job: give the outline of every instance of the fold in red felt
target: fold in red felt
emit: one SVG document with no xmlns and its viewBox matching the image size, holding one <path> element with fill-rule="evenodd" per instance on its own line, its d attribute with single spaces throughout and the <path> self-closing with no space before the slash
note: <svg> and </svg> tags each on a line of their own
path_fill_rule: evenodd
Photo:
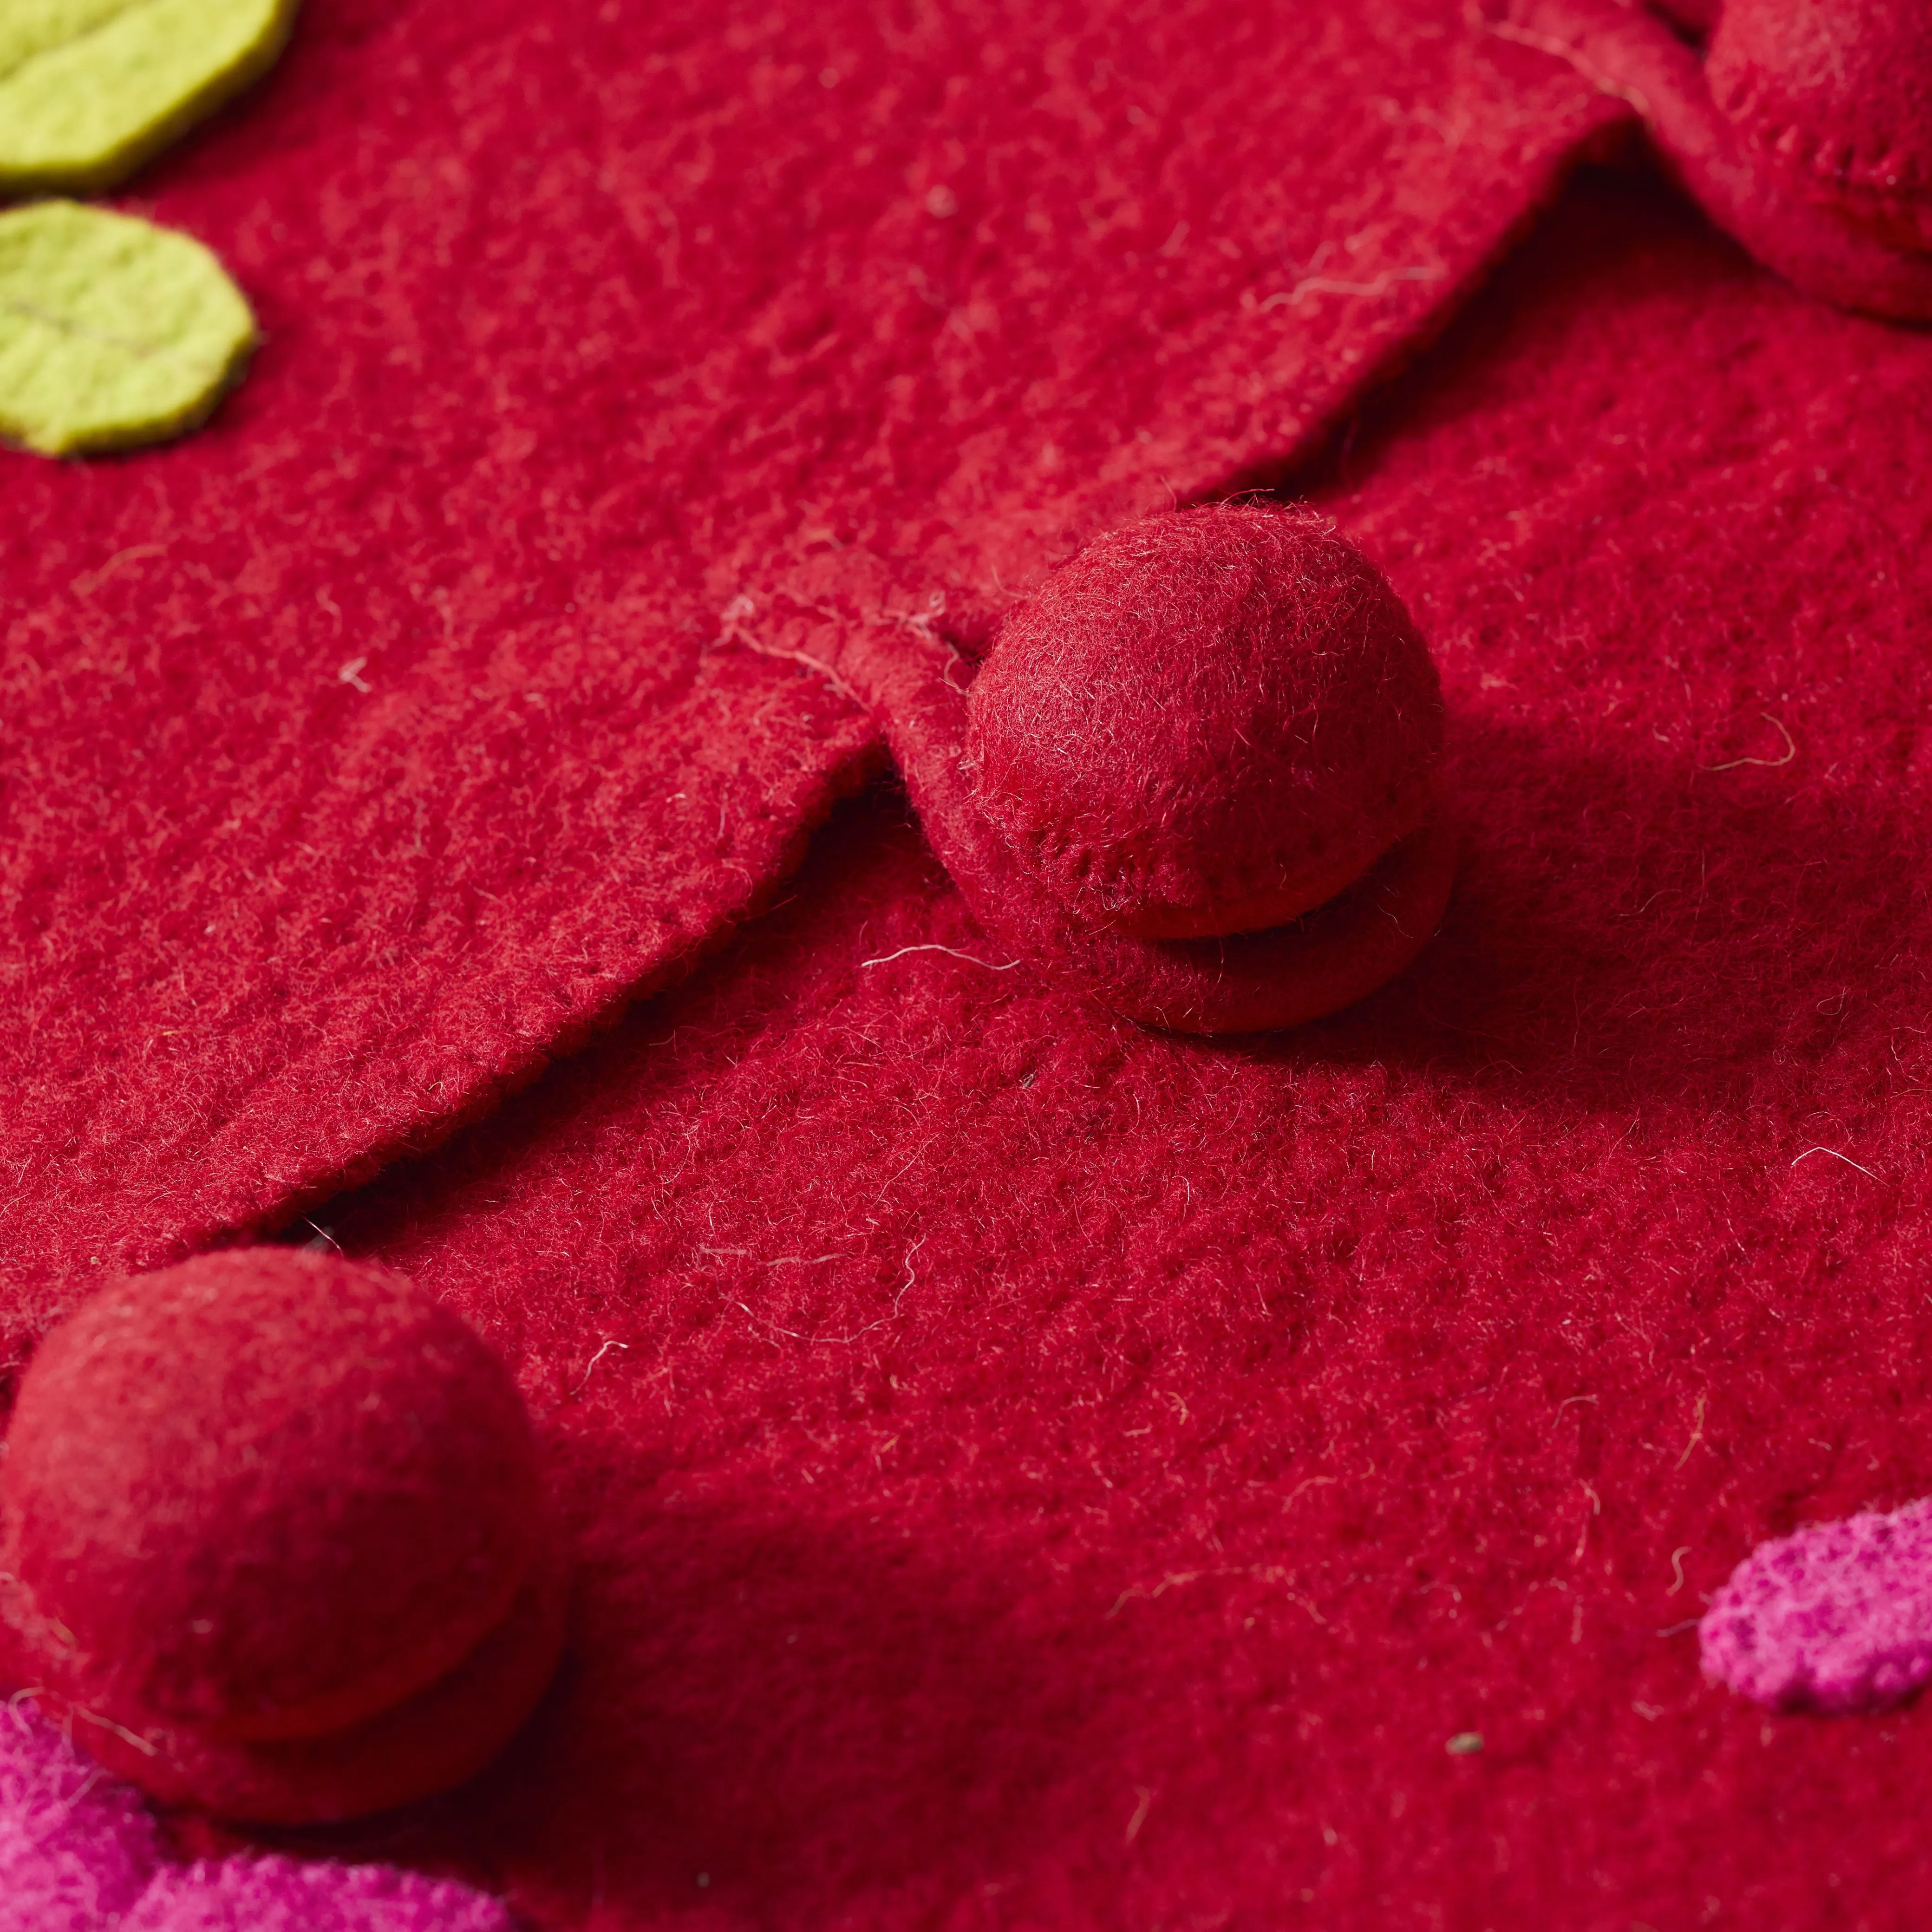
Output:
<svg viewBox="0 0 1932 1932">
<path fill-rule="evenodd" d="M 1284 13 L 1208 4 L 768 7 L 313 0 L 276 74 L 134 186 L 133 204 L 214 247 L 251 298 L 266 337 L 248 379 L 208 429 L 170 449 L 86 467 L 3 455 L 7 626 L 1 726 L 0 1319 L 15 1354 L 94 1277 L 274 1223 L 486 1108 L 756 909 L 874 748 L 871 728 L 827 687 L 763 657 L 770 595 L 813 556 L 866 546 L 902 570 L 913 615 L 994 607 L 1084 534 L 1186 494 L 1278 466 L 1439 321 L 1551 191 L 1579 143 L 1626 115 L 1557 63 L 1493 36 L 1448 0 L 1333 0 Z"/>
<path fill-rule="evenodd" d="M 335 1215 L 336 1237 L 446 1293 L 510 1352 L 538 1409 L 584 1559 L 574 1672 L 512 1758 L 419 1832 L 547 1925 L 1322 1925 L 1910 1924 L 1929 1877 L 1921 1814 L 1932 1742 L 1922 1711 L 1874 1722 L 1778 1718 L 1701 1678 L 1696 1625 L 1707 1598 L 1760 1538 L 1932 1490 L 1925 1137 L 1932 1079 L 1923 613 L 1932 602 L 1932 429 L 1920 410 L 1932 341 L 1810 302 L 1744 262 L 1656 190 L 1600 184 L 1567 200 L 1423 375 L 1366 418 L 1316 497 L 1384 566 L 1436 643 L 1450 712 L 1447 784 L 1466 812 L 1463 872 L 1442 934 L 1402 980 L 1352 1012 L 1263 1047 L 1189 1043 L 1116 1021 L 1016 961 L 976 924 L 889 792 L 838 820 L 779 910 L 684 992 L 651 1006 L 495 1121 Z"/>
<path fill-rule="evenodd" d="M 1926 1724 L 1774 1719 L 1699 1676 L 1703 1600 L 1758 1538 L 1932 1490 L 1928 1298 L 1925 616 L 1932 603 L 1932 337 L 1840 314 L 1754 268 L 1658 188 L 1597 182 L 1565 199 L 1430 362 L 1357 420 L 1369 388 L 1421 349 L 1626 106 L 1449 0 L 1311 7 L 530 8 L 314 0 L 284 68 L 137 188 L 143 206 L 216 246 L 261 313 L 267 346 L 212 426 L 172 450 L 86 468 L 5 458 L 8 628 L 0 723 L 0 1311 L 13 1360 L 96 1277 L 314 1213 L 346 1248 L 407 1270 L 505 1350 L 533 1408 L 578 1568 L 571 1662 L 527 1735 L 478 1785 L 305 1850 L 458 1868 L 544 1928 L 752 1928 L 1910 1924 L 1925 1892 Z M 881 745 L 838 685 L 849 650 L 904 672 L 952 634 L 976 646 L 1046 568 L 1101 527 L 1284 476 L 1294 476 L 1391 577 L 1442 670 L 1462 868 L 1441 934 L 1403 976 L 1353 1011 L 1270 1043 L 1206 1046 L 1113 1019 L 982 929 L 888 785 L 838 814 L 780 904 L 750 924 Z M 357 1200 L 323 1199 L 464 1127 L 571 1047 L 578 1057 Z"/>
</svg>

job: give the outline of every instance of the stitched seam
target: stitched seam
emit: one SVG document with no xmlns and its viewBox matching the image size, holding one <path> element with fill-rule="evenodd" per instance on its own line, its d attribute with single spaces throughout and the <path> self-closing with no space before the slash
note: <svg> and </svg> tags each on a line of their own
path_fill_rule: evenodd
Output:
<svg viewBox="0 0 1932 1932">
<path fill-rule="evenodd" d="M 1756 75 L 1735 76 L 1719 99 L 1719 105 L 1754 144 L 1766 150 L 1776 161 L 1804 170 L 1824 186 L 1854 186 L 1874 196 L 1907 202 L 1932 193 L 1932 159 L 1894 146 L 1882 151 L 1864 148 L 1856 140 L 1810 134 L 1787 110 L 1780 115 L 1767 100 L 1762 80 Z"/>
</svg>

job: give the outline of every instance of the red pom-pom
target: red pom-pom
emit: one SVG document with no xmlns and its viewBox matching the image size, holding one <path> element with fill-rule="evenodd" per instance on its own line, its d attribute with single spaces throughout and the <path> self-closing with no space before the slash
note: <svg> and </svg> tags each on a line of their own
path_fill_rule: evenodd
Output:
<svg viewBox="0 0 1932 1932">
<path fill-rule="evenodd" d="M 1830 208 L 1895 248 L 1932 250 L 1932 8 L 1918 0 L 1727 0 L 1712 42 L 1706 70 L 1713 98 L 1741 131 L 1759 160 L 1790 193 Z"/>
<path fill-rule="evenodd" d="M 980 806 L 1027 868 L 1082 921 L 1143 938 L 1180 940 L 1252 932 L 1294 920 L 1344 891 L 1430 816 L 1444 728 L 1440 688 L 1430 656 L 1400 600 L 1376 568 L 1312 511 L 1216 506 L 1148 520 L 1100 537 L 1064 566 L 1008 621 L 969 692 L 968 748 Z"/>
<path fill-rule="evenodd" d="M 76 1714 L 82 1742 L 115 1740 L 117 1766 L 159 1792 L 266 1820 L 331 1816 L 401 1802 L 478 1769 L 526 1714 L 555 1658 L 556 1623 L 536 1450 L 520 1396 L 501 1361 L 456 1316 L 394 1274 L 286 1249 L 215 1254 L 108 1287 L 45 1341 L 23 1381 L 0 1475 L 0 1556 L 7 1616 L 50 1692 Z M 396 1715 L 425 1700 L 436 1707 L 442 1735 L 412 1746 L 394 1736 Z M 477 1674 L 495 1678 L 488 1708 L 451 1708 L 450 1688 Z M 495 1658 L 512 1627 L 524 1630 L 514 1661 Z M 366 1748 L 372 1726 L 391 1733 L 386 1753 Z M 521 1689 L 511 1709 L 493 1694 L 512 1682 Z"/>
</svg>

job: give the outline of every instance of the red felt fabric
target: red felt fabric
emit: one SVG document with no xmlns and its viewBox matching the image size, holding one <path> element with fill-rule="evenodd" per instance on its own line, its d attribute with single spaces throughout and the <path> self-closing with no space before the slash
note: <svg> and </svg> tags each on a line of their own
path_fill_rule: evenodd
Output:
<svg viewBox="0 0 1932 1932">
<path fill-rule="evenodd" d="M 0 454 L 7 626 L 0 698 L 0 1315 L 8 1360 L 97 1278 L 274 1222 L 487 1108 L 756 908 L 875 748 L 869 727 L 825 686 L 759 656 L 770 596 L 820 556 L 878 554 L 905 572 L 908 616 L 995 606 L 1082 535 L 1183 494 L 1277 466 L 1437 322 L 1554 188 L 1578 145 L 1624 114 L 1559 65 L 1487 32 L 1450 0 L 1331 0 L 1294 9 L 977 0 L 884 12 L 871 7 L 313 0 L 276 74 L 134 185 L 129 204 L 213 246 L 256 304 L 266 344 L 212 425 L 171 450 L 88 466 Z"/>
<path fill-rule="evenodd" d="M 1841 1722 L 1769 1714 L 1700 1678 L 1696 1624 L 1706 1598 L 1759 1538 L 1932 1490 L 1928 1184 L 1925 610 L 1932 600 L 1928 338 L 1834 312 L 1753 268 L 1656 189 L 1600 183 L 1570 197 L 1420 377 L 1348 437 L 1317 500 L 1384 565 L 1434 643 L 1448 694 L 1450 790 L 1475 808 L 1446 930 L 1405 978 L 1353 1012 L 1264 1047 L 1203 1046 L 1112 1020 L 992 949 L 888 792 L 839 818 L 780 909 L 688 989 L 651 1006 L 495 1120 L 339 1213 L 335 1235 L 445 1293 L 510 1352 L 536 1409 L 583 1558 L 573 1672 L 509 1761 L 445 1810 L 392 1828 L 390 1850 L 501 1883 L 541 1926 L 1669 1926 L 1911 1925 L 1926 1892 L 1927 1713 Z"/>
<path fill-rule="evenodd" d="M 1800 298 L 1648 190 L 1572 198 L 1423 376 L 1342 441 L 1321 502 L 1388 572 L 1438 654 L 1469 834 L 1448 926 L 1408 975 L 1357 1011 L 1268 1046 L 1215 1047 L 1140 1030 L 996 950 L 886 794 L 844 815 L 774 915 L 495 1119 L 330 1219 L 346 1246 L 406 1268 L 509 1352 L 534 1407 L 580 1564 L 573 1663 L 526 1738 L 478 1786 L 367 1832 L 385 1858 L 458 1865 L 549 1927 L 1910 1924 L 1925 1889 L 1926 1725 L 1774 1719 L 1697 1677 L 1701 1601 L 1757 1538 L 1928 1490 L 1924 730 L 1928 341 Z M 141 186 L 142 203 L 217 246 L 260 306 L 269 344 L 212 429 L 171 452 L 84 469 L 8 458 L 0 1238 L 10 1358 L 98 1274 L 272 1222 L 461 1124 L 746 916 L 874 749 L 870 728 L 814 671 L 757 655 L 955 628 L 968 642 L 1078 539 L 1154 507 L 1277 476 L 1431 330 L 1622 105 L 1460 6 L 1394 0 L 1268 15 L 1223 8 L 799 10 L 315 3 L 278 76 Z"/>
<path fill-rule="evenodd" d="M 570 1553 L 554 1546 L 544 1548 L 501 1620 L 452 1671 L 356 1726 L 309 1737 L 237 1740 L 187 1727 L 174 1727 L 158 1747 L 154 1733 L 116 1726 L 53 1690 L 38 1689 L 34 1701 L 106 1770 L 189 1821 L 248 1820 L 256 1831 L 308 1828 L 388 1813 L 466 1784 L 496 1761 L 526 1725 L 554 1678 L 565 1643 L 572 1579 Z"/>
</svg>

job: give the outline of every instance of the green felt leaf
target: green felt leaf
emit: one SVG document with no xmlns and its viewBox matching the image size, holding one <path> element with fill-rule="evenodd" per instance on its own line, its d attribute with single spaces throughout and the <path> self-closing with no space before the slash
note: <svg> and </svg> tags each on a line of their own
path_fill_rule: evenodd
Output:
<svg viewBox="0 0 1932 1932">
<path fill-rule="evenodd" d="M 48 455 L 81 454 L 149 443 L 178 434 L 201 421 L 238 374 L 256 336 L 248 304 L 212 253 L 192 238 L 136 218 L 56 200 L 0 214 L 0 435 Z"/>
<path fill-rule="evenodd" d="M 100 190 L 122 178 L 272 64 L 286 40 L 296 0 L 0 0 L 0 193 Z"/>
</svg>

